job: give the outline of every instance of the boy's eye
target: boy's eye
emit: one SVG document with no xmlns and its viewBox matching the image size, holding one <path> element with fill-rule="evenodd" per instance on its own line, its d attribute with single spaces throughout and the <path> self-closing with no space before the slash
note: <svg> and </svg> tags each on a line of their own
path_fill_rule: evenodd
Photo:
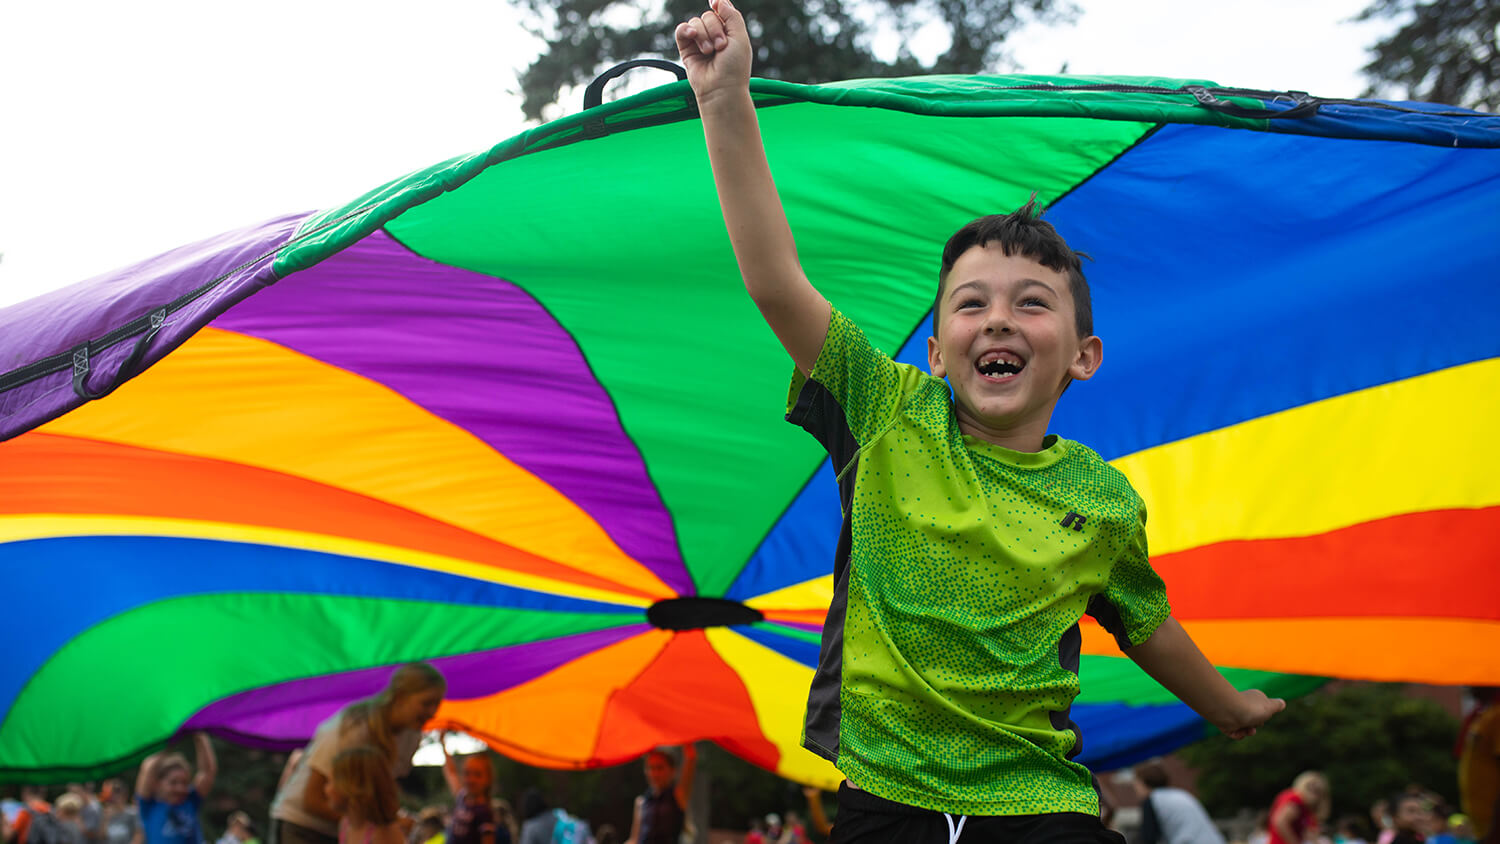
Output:
<svg viewBox="0 0 1500 844">
<path fill-rule="evenodd" d="M 983 302 L 977 299 L 967 299 L 962 301 L 957 305 L 958 309 L 961 309 L 973 307 L 983 307 Z"/>
<path fill-rule="evenodd" d="M 1048 307 L 1048 303 L 1044 300 L 1038 297 L 1028 297 L 1023 299 L 1020 304 L 1024 307 Z"/>
</svg>

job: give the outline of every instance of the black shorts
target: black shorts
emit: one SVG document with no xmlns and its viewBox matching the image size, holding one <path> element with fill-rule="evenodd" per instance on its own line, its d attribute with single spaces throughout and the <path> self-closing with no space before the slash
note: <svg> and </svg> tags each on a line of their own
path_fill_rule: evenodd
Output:
<svg viewBox="0 0 1500 844">
<path fill-rule="evenodd" d="M 338 844 L 338 838 L 298 824 L 280 819 L 273 819 L 274 844 Z"/>
<path fill-rule="evenodd" d="M 888 800 L 850 786 L 846 781 L 838 790 L 838 809 L 829 844 L 1125 844 L 1124 836 L 1105 827 L 1098 816 L 1084 813 L 1056 813 L 1010 816 L 960 816 L 919 808 Z"/>
</svg>

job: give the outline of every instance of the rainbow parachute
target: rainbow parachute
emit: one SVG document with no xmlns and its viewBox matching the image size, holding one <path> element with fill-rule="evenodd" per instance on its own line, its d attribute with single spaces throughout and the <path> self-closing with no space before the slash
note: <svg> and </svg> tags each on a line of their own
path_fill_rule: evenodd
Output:
<svg viewBox="0 0 1500 844">
<path fill-rule="evenodd" d="M 786 776 L 827 785 L 835 773 L 798 745 L 802 705 L 816 657 L 839 521 L 835 484 L 821 447 L 781 418 L 791 365 L 743 292 L 725 236 L 689 91 L 679 82 L 582 112 L 384 186 L 340 209 L 268 221 L 0 311 L 0 516 L 0 573 L 7 587 L 0 680 L 0 777 L 39 780 L 93 775 L 128 763 L 183 728 L 284 747 L 405 660 L 433 660 L 452 682 L 439 722 L 468 730 L 522 761 L 564 767 L 619 763 L 658 743 L 706 738 Z M 1129 475 L 1150 506 L 1150 543 L 1178 617 L 1235 682 L 1295 695 L 1327 675 L 1441 683 L 1500 682 L 1500 218 L 1500 118 L 1452 109 L 1261 94 L 1175 80 L 931 76 L 806 87 L 757 79 L 752 85 L 772 162 L 809 277 L 883 349 L 921 363 L 940 244 L 973 216 L 1016 208 L 1035 190 L 1068 240 L 1087 253 L 1106 365 L 1062 401 L 1054 430 L 1089 444 Z M 1086 762 L 1109 768 L 1203 735 L 1205 726 L 1142 674 L 1086 619 L 1080 721 Z"/>
</svg>

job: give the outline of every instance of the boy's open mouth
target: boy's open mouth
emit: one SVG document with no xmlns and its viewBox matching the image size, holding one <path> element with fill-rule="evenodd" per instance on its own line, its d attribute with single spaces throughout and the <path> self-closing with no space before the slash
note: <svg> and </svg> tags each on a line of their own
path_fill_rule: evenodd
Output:
<svg viewBox="0 0 1500 844">
<path fill-rule="evenodd" d="M 1005 351 L 997 351 L 984 354 L 975 363 L 976 370 L 983 376 L 992 380 L 1005 380 L 1019 374 L 1025 367 L 1025 361 L 1015 354 Z"/>
</svg>

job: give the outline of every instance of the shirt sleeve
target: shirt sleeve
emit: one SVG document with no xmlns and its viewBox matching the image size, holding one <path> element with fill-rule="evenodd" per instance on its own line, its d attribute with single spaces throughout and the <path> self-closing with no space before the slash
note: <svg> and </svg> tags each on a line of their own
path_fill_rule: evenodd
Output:
<svg viewBox="0 0 1500 844">
<path fill-rule="evenodd" d="M 1141 808 L 1141 823 L 1136 844 L 1156 844 L 1160 841 L 1161 835 L 1157 816 L 1152 798 L 1149 794 L 1143 802 Z"/>
<path fill-rule="evenodd" d="M 1115 639 L 1122 650 L 1141 644 L 1170 616 L 1171 611 L 1163 581 L 1150 566 L 1145 524 L 1146 516 L 1145 506 L 1140 504 L 1138 519 L 1130 541 L 1112 566 L 1105 590 L 1090 601 L 1087 610 Z"/>
<path fill-rule="evenodd" d="M 327 778 L 331 778 L 333 760 L 340 749 L 339 732 L 342 719 L 342 712 L 335 715 L 318 728 L 312 742 L 306 750 L 304 764 L 312 771 L 317 771 Z M 298 797 L 300 806 L 300 795 Z"/>
<path fill-rule="evenodd" d="M 394 777 L 401 778 L 407 776 L 411 770 L 413 756 L 420 746 L 421 734 L 419 730 L 402 730 L 395 736 L 396 752 L 396 759 L 393 766 Z"/>
<path fill-rule="evenodd" d="M 827 336 L 811 373 L 805 379 L 799 371 L 794 372 L 789 393 L 787 413 L 791 421 L 801 424 L 796 416 L 800 398 L 808 381 L 815 382 L 828 392 L 842 409 L 845 423 L 856 441 L 862 446 L 881 433 L 899 409 L 903 387 L 898 365 L 887 355 L 874 348 L 860 329 L 837 309 L 832 308 Z"/>
</svg>

